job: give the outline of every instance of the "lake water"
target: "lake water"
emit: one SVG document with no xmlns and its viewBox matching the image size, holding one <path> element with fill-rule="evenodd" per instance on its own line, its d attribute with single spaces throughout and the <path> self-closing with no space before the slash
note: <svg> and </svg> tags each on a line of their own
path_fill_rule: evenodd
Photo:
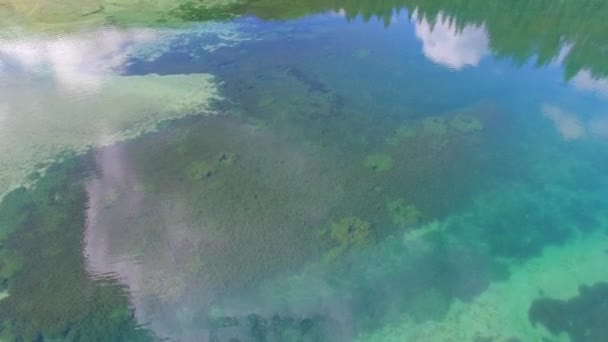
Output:
<svg viewBox="0 0 608 342">
<path fill-rule="evenodd" d="M 508 342 L 523 341 L 608 341 L 608 24 L 608 4 L 590 0 L 489 2 L 478 0 L 390 0 L 281 1 L 277 0 L 84 1 L 8 0 L 0 9 L 0 341 L 435 341 Z"/>
</svg>

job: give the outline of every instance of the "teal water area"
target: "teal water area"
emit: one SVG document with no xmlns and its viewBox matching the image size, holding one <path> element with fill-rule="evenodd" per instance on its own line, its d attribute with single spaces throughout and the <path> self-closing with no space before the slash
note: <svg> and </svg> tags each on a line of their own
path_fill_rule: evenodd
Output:
<svg viewBox="0 0 608 342">
<path fill-rule="evenodd" d="M 5 192 L 0 205 L 0 341 L 578 341 L 606 340 L 608 197 L 608 83 L 604 77 L 602 26 L 591 13 L 605 13 L 604 4 L 564 2 L 543 8 L 522 0 L 511 8 L 436 1 L 397 5 L 366 2 L 285 4 L 259 0 L 231 6 L 232 15 L 201 17 L 198 7 L 186 7 L 190 22 L 178 26 L 123 27 L 117 22 L 59 34 L 46 32 L 19 33 L 19 24 L 0 43 L 0 129 L 1 190 Z"/>
</svg>

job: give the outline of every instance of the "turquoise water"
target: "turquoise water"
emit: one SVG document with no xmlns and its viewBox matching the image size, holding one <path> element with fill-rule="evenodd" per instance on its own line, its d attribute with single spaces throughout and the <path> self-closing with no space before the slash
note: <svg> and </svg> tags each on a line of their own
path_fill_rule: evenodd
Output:
<svg viewBox="0 0 608 342">
<path fill-rule="evenodd" d="M 607 341 L 608 259 L 608 149 L 608 82 L 605 78 L 606 25 L 600 21 L 608 6 L 596 1 L 550 3 L 518 1 L 509 6 L 500 3 L 439 1 L 292 3 L 273 1 L 182 2 L 174 8 L 159 5 L 133 9 L 129 0 L 110 4 L 102 0 L 56 6 L 39 1 L 1 5 L 0 72 L 0 341 Z"/>
</svg>

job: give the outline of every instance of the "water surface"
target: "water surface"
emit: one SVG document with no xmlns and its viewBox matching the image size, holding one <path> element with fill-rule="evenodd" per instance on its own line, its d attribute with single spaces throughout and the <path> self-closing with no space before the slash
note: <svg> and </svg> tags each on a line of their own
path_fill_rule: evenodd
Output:
<svg viewBox="0 0 608 342">
<path fill-rule="evenodd" d="M 591 1 L 487 3 L 482 1 L 335 1 L 331 2 L 213 1 L 138 4 L 93 0 L 83 3 L 9 2 L 0 8 L 4 29 L 0 44 L 0 340 L 101 341 L 600 341 L 606 340 L 607 252 L 608 135 L 605 26 L 601 19 L 608 7 Z"/>
</svg>

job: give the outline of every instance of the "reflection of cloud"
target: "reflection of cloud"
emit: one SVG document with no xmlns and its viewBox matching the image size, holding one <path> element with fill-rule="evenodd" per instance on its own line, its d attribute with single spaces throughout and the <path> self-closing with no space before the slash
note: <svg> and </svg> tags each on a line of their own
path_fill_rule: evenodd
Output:
<svg viewBox="0 0 608 342">
<path fill-rule="evenodd" d="M 151 31 L 123 31 L 107 29 L 106 30 L 83 33 L 76 35 L 51 38 L 37 38 L 17 40 L 0 40 L 0 61 L 7 66 L 13 65 L 30 71 L 35 70 L 43 72 L 47 71 L 51 73 L 58 84 L 70 91 L 97 91 L 102 84 L 105 75 L 118 71 L 127 60 L 129 48 L 138 43 L 149 42 L 155 38 L 155 34 Z"/>
<path fill-rule="evenodd" d="M 549 105 L 543 105 L 542 108 L 543 115 L 551 120 L 562 137 L 567 140 L 579 139 L 585 135 L 586 131 L 582 123 L 576 115 L 567 112 L 558 107 Z"/>
<path fill-rule="evenodd" d="M 597 118 L 595 119 L 590 121 L 589 125 L 589 129 L 592 135 L 602 138 L 608 138 L 608 118 Z"/>
<path fill-rule="evenodd" d="M 593 77 L 593 76 L 589 70 L 581 70 L 571 80 L 572 84 L 576 89 L 584 91 L 595 92 L 608 97 L 608 79 L 602 79 Z"/>
<path fill-rule="evenodd" d="M 416 36 L 423 42 L 423 52 L 425 56 L 436 63 L 456 69 L 460 69 L 468 65 L 473 66 L 477 66 L 481 59 L 488 52 L 489 39 L 485 26 L 465 25 L 462 29 L 458 29 L 450 20 L 440 13 L 437 17 L 436 22 L 431 23 L 425 18 L 417 18 L 417 13 L 414 11 L 415 28 Z"/>
<path fill-rule="evenodd" d="M 167 151 L 164 139 L 147 141 L 144 148 L 139 144 L 116 144 L 95 151 L 96 177 L 88 179 L 86 187 L 88 200 L 85 245 L 87 268 L 94 276 L 112 274 L 128 288 L 138 322 L 146 325 L 158 335 L 186 341 L 206 341 L 209 326 L 202 321 L 208 314 L 214 317 L 218 314 L 244 319 L 252 313 L 270 317 L 275 314 L 296 312 L 307 316 L 317 309 L 329 304 L 328 286 L 319 279 L 304 278 L 302 286 L 292 290 L 294 299 L 286 303 L 280 298 L 270 301 L 258 293 L 264 281 L 270 281 L 281 271 L 304 265 L 322 241 L 311 236 L 309 229 L 325 223 L 332 208 L 343 199 L 343 168 L 328 169 L 317 149 L 286 143 L 283 136 L 262 128 L 252 133 L 249 126 L 236 120 L 221 118 L 190 127 L 192 135 L 209 137 L 213 144 L 198 145 L 196 140 L 181 142 L 201 155 L 217 156 L 228 150 L 240 156 L 235 165 L 218 166 L 217 172 L 204 182 L 205 189 L 194 186 L 199 182 L 184 177 L 184 166 L 193 161 L 190 157 L 174 163 L 159 161 L 149 162 Z M 336 317 L 345 318 L 346 313 L 339 312 Z M 253 168 L 260 177 L 251 177 Z M 211 306 L 222 310 L 210 310 Z"/>
<path fill-rule="evenodd" d="M 157 123 L 162 120 L 209 112 L 211 103 L 220 99 L 213 76 L 205 74 L 159 76 L 155 75 L 137 76 L 125 76 L 105 75 L 104 84 L 97 93 L 65 94 L 58 90 L 57 82 L 47 77 L 37 77 L 26 73 L 10 72 L 5 82 L 0 82 L 0 102 L 4 108 L 5 114 L 0 127 L 0 194 L 22 184 L 29 173 L 33 172 L 38 165 L 47 165 L 60 154 L 68 151 L 81 152 L 91 146 L 97 146 L 128 138 L 155 128 Z"/>
</svg>

